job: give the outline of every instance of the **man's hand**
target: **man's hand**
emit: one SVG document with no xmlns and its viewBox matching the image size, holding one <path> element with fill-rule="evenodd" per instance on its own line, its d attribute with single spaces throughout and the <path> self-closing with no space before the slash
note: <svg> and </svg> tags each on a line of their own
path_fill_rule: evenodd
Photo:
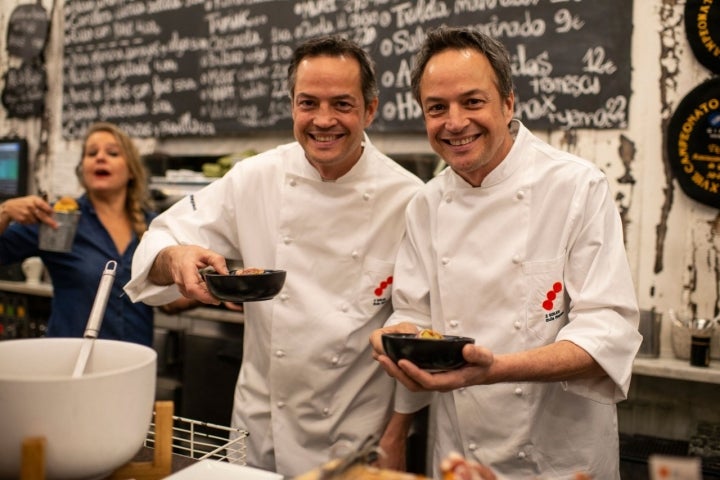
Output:
<svg viewBox="0 0 720 480">
<path fill-rule="evenodd" d="M 377 355 L 373 354 L 374 358 L 378 361 L 389 375 L 395 378 L 405 386 L 408 390 L 417 392 L 422 391 L 436 391 L 445 392 L 472 385 L 478 385 L 487 383 L 490 366 L 494 363 L 495 358 L 491 351 L 483 347 L 472 345 L 465 345 L 463 349 L 463 355 L 468 364 L 458 369 L 446 372 L 432 373 L 421 369 L 411 362 L 405 359 L 401 360 L 396 364 L 384 354 Z"/>
<path fill-rule="evenodd" d="M 453 452 L 443 459 L 440 467 L 443 479 L 462 480 L 495 480 L 497 478 L 490 468 L 473 461 L 469 461 L 463 458 L 460 454 Z"/>
<path fill-rule="evenodd" d="M 411 323 L 407 322 L 403 322 L 398 324 L 374 330 L 369 339 L 373 349 L 373 359 L 379 360 L 379 356 L 385 356 L 384 349 L 382 343 L 382 335 L 386 333 L 409 333 L 414 334 L 419 331 L 418 327 Z"/>
<path fill-rule="evenodd" d="M 199 270 L 211 266 L 217 273 L 224 274 L 229 273 L 224 257 L 210 250 L 198 246 L 188 245 L 179 245 L 165 248 L 156 257 L 148 277 L 150 281 L 158 285 L 165 285 L 176 284 L 182 295 L 188 298 L 195 299 L 204 303 L 217 305 L 221 302 L 211 295 Z"/>
</svg>

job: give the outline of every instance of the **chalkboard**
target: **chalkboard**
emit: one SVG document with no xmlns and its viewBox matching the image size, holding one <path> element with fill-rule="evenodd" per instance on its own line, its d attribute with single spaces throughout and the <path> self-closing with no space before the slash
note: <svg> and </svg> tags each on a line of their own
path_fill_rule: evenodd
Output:
<svg viewBox="0 0 720 480">
<path fill-rule="evenodd" d="M 4 84 L 1 96 L 1 100 L 9 118 L 25 118 L 38 117 L 44 112 L 45 104 L 45 96 L 47 92 L 47 76 L 45 67 L 39 59 L 25 61 L 17 68 L 11 66 L 3 76 Z"/>
<path fill-rule="evenodd" d="M 210 136 L 265 130 L 285 131 L 292 127 L 286 81 L 287 62 L 295 45 L 319 34 L 340 33 L 358 41 L 375 58 L 381 90 L 380 111 L 371 129 L 386 132 L 423 132 L 421 111 L 408 90 L 412 59 L 428 30 L 441 24 L 473 26 L 505 42 L 512 56 L 517 99 L 516 116 L 532 129 L 587 128 L 600 129 L 627 127 L 631 66 L 632 0 L 456 0 L 452 1 L 344 0 L 269 1 L 259 0 L 179 0 L 113 1 L 65 0 L 63 133 L 66 138 L 80 138 L 89 123 L 101 119 L 118 123 L 134 137 Z"/>
</svg>

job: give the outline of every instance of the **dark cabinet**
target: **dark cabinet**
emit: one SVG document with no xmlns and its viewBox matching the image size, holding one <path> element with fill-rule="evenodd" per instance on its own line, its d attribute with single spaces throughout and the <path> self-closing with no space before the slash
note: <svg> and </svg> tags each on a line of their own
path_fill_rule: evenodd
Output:
<svg viewBox="0 0 720 480">
<path fill-rule="evenodd" d="M 186 333 L 184 341 L 184 360 L 182 370 L 183 387 L 182 391 L 181 410 L 184 417 L 221 425 L 230 425 L 235 386 L 240 368 L 243 350 L 243 325 L 234 323 L 218 323 L 213 332 Z"/>
<path fill-rule="evenodd" d="M 224 426 L 230 426 L 235 386 L 242 361 L 244 324 L 240 321 L 208 320 L 220 312 L 209 308 L 202 308 L 181 314 L 176 325 L 168 324 L 167 317 L 156 315 L 154 347 L 158 355 L 158 370 L 156 398 L 160 400 L 172 400 L 175 405 L 175 415 L 189 419 Z M 234 312 L 222 312 L 223 316 L 237 316 L 242 314 Z"/>
</svg>

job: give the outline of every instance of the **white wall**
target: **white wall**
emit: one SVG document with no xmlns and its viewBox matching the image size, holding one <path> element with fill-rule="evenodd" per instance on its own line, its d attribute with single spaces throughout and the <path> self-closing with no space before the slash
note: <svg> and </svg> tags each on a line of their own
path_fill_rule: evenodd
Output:
<svg viewBox="0 0 720 480">
<path fill-rule="evenodd" d="M 592 160 L 608 174 L 614 191 L 621 196 L 617 206 L 625 212 L 626 242 L 641 307 L 663 310 L 695 304 L 699 316 L 713 316 L 718 308 L 718 253 L 720 242 L 716 229 L 720 219 L 716 210 L 689 199 L 670 176 L 663 158 L 663 126 L 685 94 L 712 74 L 694 59 L 686 39 L 682 21 L 684 3 L 680 0 L 634 0 L 632 50 L 633 67 L 629 127 L 623 130 L 595 131 L 589 130 L 536 132 L 551 143 Z M 53 6 L 51 33 L 46 55 L 49 84 L 44 130 L 42 119 L 19 120 L 7 118 L 5 110 L 0 107 L 0 136 L 15 134 L 26 137 L 30 142 L 34 173 L 32 189 L 40 188 L 56 195 L 72 188 L 68 167 L 77 163 L 79 148 L 77 142 L 65 142 L 60 135 L 60 114 L 62 106 L 62 1 L 42 0 L 41 4 L 49 11 Z M 143 140 L 138 143 L 143 154 L 156 148 L 179 154 L 220 154 L 252 148 L 263 150 L 292 138 L 290 132 L 281 135 L 204 139 Z M 388 153 L 430 153 L 423 135 L 374 134 L 374 142 Z M 14 7 L 30 1 L 4 0 L 0 5 L 0 73 L 19 64 L 19 60 L 8 56 L 5 45 L 8 20 Z M 47 132 L 48 157 L 36 156 L 42 132 Z M 628 172 L 636 183 L 622 183 L 617 180 Z M 670 347 L 667 330 L 662 347 L 666 354 Z M 666 234 L 658 234 L 660 227 L 666 227 Z"/>
</svg>

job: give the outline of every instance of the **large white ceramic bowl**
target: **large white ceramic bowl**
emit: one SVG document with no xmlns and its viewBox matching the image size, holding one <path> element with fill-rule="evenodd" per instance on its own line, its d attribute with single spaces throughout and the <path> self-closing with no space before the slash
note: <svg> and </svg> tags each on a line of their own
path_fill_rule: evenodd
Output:
<svg viewBox="0 0 720 480">
<path fill-rule="evenodd" d="M 72 379 L 72 373 L 84 338 L 40 338 L 0 341 L 0 478 L 19 478 L 22 442 L 29 437 L 46 437 L 45 460 L 46 477 L 50 479 L 78 479 L 102 477 L 130 461 L 142 446 L 150 425 L 155 396 L 156 354 L 152 348 L 132 343 L 108 340 L 95 340 L 84 376 Z"/>
</svg>

